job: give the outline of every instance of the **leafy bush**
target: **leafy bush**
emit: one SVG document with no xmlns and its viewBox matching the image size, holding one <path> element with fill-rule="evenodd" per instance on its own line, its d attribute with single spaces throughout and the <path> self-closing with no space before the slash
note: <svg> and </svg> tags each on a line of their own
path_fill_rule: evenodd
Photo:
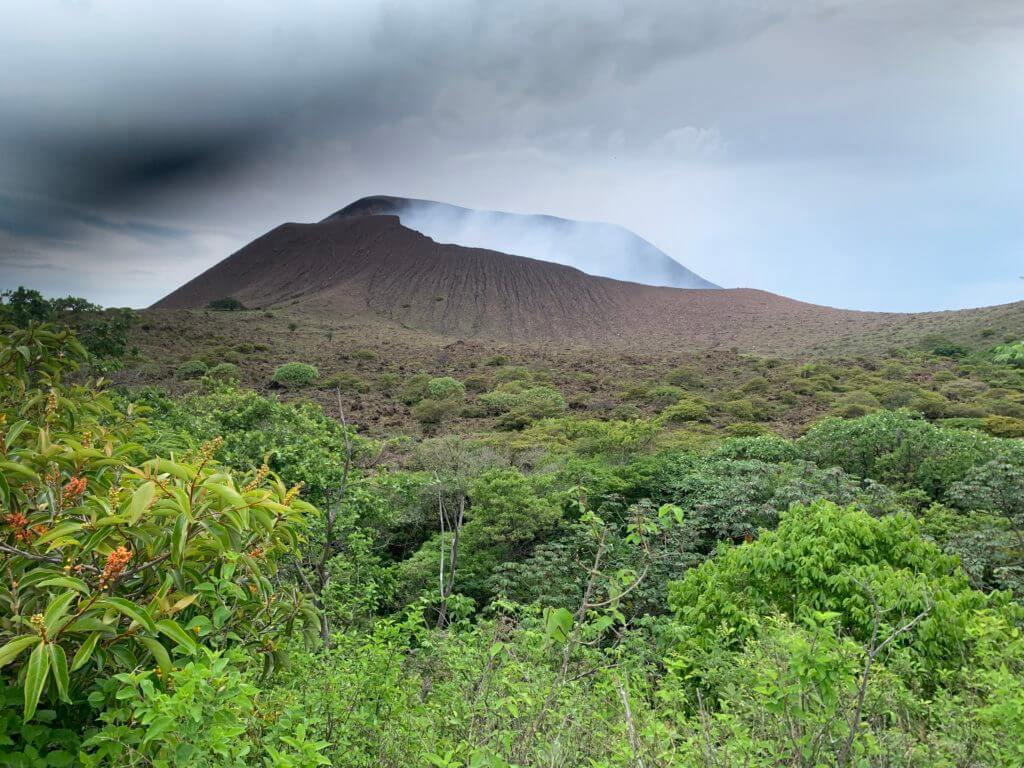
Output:
<svg viewBox="0 0 1024 768">
<path fill-rule="evenodd" d="M 1014 342 L 996 346 L 991 352 L 992 358 L 995 362 L 1002 363 L 1017 367 L 1024 367 L 1024 341 L 1014 341 Z"/>
<path fill-rule="evenodd" d="M 226 381 L 237 380 L 240 376 L 241 372 L 239 366 L 233 363 L 225 362 L 211 367 L 206 372 L 206 376 L 221 381 Z"/>
<path fill-rule="evenodd" d="M 893 648 L 904 648 L 938 680 L 943 670 L 955 671 L 971 655 L 975 642 L 971 628 L 978 612 L 988 610 L 1002 621 L 1003 631 L 1011 632 L 1020 609 L 1012 608 L 1004 593 L 989 596 L 971 589 L 954 559 L 920 536 L 918 524 L 911 517 L 897 514 L 877 519 L 851 507 L 843 509 L 829 502 L 817 502 L 808 507 L 796 506 L 782 516 L 777 530 L 763 533 L 755 542 L 724 551 L 716 558 L 691 571 L 670 589 L 670 603 L 685 631 L 685 646 L 715 655 L 723 646 L 735 649 L 762 631 L 761 618 L 779 614 L 799 623 L 819 612 L 834 612 L 842 630 L 860 643 L 891 634 L 920 613 L 920 618 L 892 640 Z M 913 676 L 922 675 L 922 667 L 914 666 Z"/>
<path fill-rule="evenodd" d="M 66 718 L 79 717 L 83 700 L 112 675 L 145 667 L 169 675 L 175 663 L 192 658 L 203 647 L 245 647 L 265 655 L 271 667 L 283 660 L 275 640 L 296 621 L 315 628 L 317 616 L 300 592 L 276 579 L 276 559 L 295 550 L 307 517 L 316 511 L 266 470 L 238 476 L 212 459 L 219 445 L 211 442 L 197 451 L 168 458 L 146 451 L 151 432 L 135 413 L 119 410 L 106 394 L 64 384 L 62 379 L 87 353 L 69 334 L 38 327 L 0 338 L 0 424 L 7 425 L 0 497 L 5 514 L 0 532 L 7 576 L 0 585 L 0 647 L 5 685 L 23 687 L 23 718 L 30 722 L 40 706 L 55 706 Z"/>
<path fill-rule="evenodd" d="M 518 382 L 510 382 L 500 386 L 491 392 L 479 396 L 477 401 L 493 415 L 499 416 L 498 424 L 504 429 L 521 429 L 540 419 L 558 416 L 567 410 L 566 402 L 560 392 L 548 386 L 531 386 Z"/>
<path fill-rule="evenodd" d="M 373 360 L 378 357 L 377 352 L 368 348 L 355 348 L 348 353 L 348 355 L 351 359 L 358 360 Z"/>
<path fill-rule="evenodd" d="M 710 408 L 707 401 L 695 399 L 684 399 L 663 410 L 661 416 L 670 423 L 681 423 L 699 421 L 710 421 Z"/>
<path fill-rule="evenodd" d="M 299 388 L 308 386 L 315 382 L 319 374 L 315 366 L 299 362 L 290 362 L 278 366 L 273 373 L 272 380 L 278 385 L 288 388 Z"/>
<path fill-rule="evenodd" d="M 972 431 L 932 425 L 916 414 L 906 411 L 880 411 L 855 420 L 826 419 L 815 425 L 798 443 L 803 457 L 821 466 L 839 466 L 851 474 L 869 478 L 901 488 L 918 488 L 939 499 L 952 484 L 964 478 L 971 469 L 1001 456 L 1011 457 L 1014 462 L 1024 462 L 1024 446 L 1010 440 L 1002 440 Z"/>
<path fill-rule="evenodd" d="M 408 379 L 400 391 L 399 396 L 400 400 L 407 405 L 413 405 L 428 396 L 428 390 L 427 388 L 432 377 L 425 373 L 418 373 Z"/>
<path fill-rule="evenodd" d="M 243 303 L 235 297 L 225 297 L 210 301 L 207 305 L 208 309 L 219 311 L 239 311 L 247 309 Z"/>
<path fill-rule="evenodd" d="M 175 377 L 183 380 L 199 378 L 207 373 L 208 367 L 206 363 L 200 360 L 190 360 L 181 364 L 175 371 Z"/>
<path fill-rule="evenodd" d="M 700 387 L 703 383 L 703 379 L 701 373 L 693 366 L 683 366 L 672 370 L 664 377 L 667 384 L 689 389 Z"/>
<path fill-rule="evenodd" d="M 441 423 L 453 415 L 458 409 L 458 402 L 452 399 L 437 400 L 430 398 L 425 398 L 412 407 L 412 416 L 425 427 L 433 427 Z"/>
<path fill-rule="evenodd" d="M 992 415 L 985 418 L 982 423 L 982 427 L 987 433 L 996 437 L 1009 438 L 1019 438 L 1024 437 L 1024 419 L 1006 416 Z"/>
<path fill-rule="evenodd" d="M 451 377 L 440 377 L 431 379 L 427 384 L 426 389 L 431 399 L 438 400 L 460 400 L 465 397 L 466 389 L 465 385 L 461 382 Z"/>
</svg>

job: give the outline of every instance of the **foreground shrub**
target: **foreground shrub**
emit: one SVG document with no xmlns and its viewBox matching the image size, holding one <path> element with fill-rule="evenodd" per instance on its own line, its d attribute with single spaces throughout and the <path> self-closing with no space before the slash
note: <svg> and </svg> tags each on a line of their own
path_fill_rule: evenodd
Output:
<svg viewBox="0 0 1024 768">
<path fill-rule="evenodd" d="M 319 376 L 316 366 L 299 362 L 290 362 L 279 366 L 275 370 L 272 377 L 273 382 L 287 388 L 299 388 L 311 385 Z"/>
<path fill-rule="evenodd" d="M 316 614 L 299 591 L 276 580 L 276 558 L 294 551 L 307 516 L 316 511 L 267 470 L 237 476 L 213 460 L 217 441 L 184 455 L 151 454 L 141 446 L 154 440 L 146 425 L 131 409 L 121 410 L 105 394 L 63 384 L 62 377 L 84 358 L 84 350 L 68 335 L 43 326 L 0 337 L 0 424 L 7 425 L 0 479 L 0 549 L 4 554 L 5 577 L 0 583 L 0 683 L 23 689 L 22 718 L 32 721 L 40 707 L 55 710 L 66 725 L 82 717 L 82 704 L 110 676 L 146 667 L 165 675 L 206 648 L 247 647 L 265 657 L 268 669 L 282 662 L 276 639 L 294 623 L 316 628 Z"/>
</svg>

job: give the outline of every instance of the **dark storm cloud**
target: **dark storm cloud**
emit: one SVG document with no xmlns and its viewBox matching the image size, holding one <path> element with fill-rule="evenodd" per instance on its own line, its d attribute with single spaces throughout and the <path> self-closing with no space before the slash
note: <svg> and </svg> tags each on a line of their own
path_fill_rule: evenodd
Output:
<svg viewBox="0 0 1024 768">
<path fill-rule="evenodd" d="M 83 230 L 94 230 L 124 234 L 143 239 L 180 239 L 188 237 L 188 230 L 141 221 L 110 219 L 73 206 L 35 198 L 20 198 L 0 193 L 0 230 L 17 239 L 32 241 L 65 240 L 80 236 Z"/>
</svg>

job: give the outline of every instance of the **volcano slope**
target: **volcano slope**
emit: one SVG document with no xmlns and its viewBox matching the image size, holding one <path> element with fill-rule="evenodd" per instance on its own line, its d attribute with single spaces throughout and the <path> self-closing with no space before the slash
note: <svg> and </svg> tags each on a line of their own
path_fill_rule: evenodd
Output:
<svg viewBox="0 0 1024 768">
<path fill-rule="evenodd" d="M 153 309 L 197 309 L 219 298 L 234 297 L 250 308 L 276 308 L 297 316 L 332 318 L 343 323 L 384 323 L 450 338 L 475 339 L 502 343 L 555 342 L 576 346 L 659 349 L 736 349 L 782 355 L 841 346 L 847 351 L 890 343 L 908 344 L 929 333 L 943 332 L 954 318 L 957 329 L 989 324 L 1005 315 L 1020 316 L 1020 306 L 962 312 L 907 315 L 845 311 L 803 303 L 758 290 L 661 288 L 591 276 L 571 267 L 486 250 L 439 244 L 402 224 L 392 215 L 335 216 L 314 224 L 284 224 L 262 236 L 158 302 Z"/>
</svg>

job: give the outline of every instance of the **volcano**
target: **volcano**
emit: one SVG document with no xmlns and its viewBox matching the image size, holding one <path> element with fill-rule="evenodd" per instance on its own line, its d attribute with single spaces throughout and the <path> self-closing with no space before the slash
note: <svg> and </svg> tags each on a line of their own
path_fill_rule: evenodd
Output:
<svg viewBox="0 0 1024 768">
<path fill-rule="evenodd" d="M 440 243 L 402 223 L 390 198 L 368 198 L 314 224 L 283 223 L 160 300 L 152 309 L 198 309 L 217 299 L 235 297 L 250 309 L 272 308 L 325 321 L 383 324 L 442 336 L 511 342 L 549 342 L 588 346 L 669 350 L 727 348 L 783 354 L 837 344 L 852 350 L 868 337 L 890 341 L 939 332 L 953 322 L 957 329 L 992 323 L 1021 311 L 1020 306 L 913 315 L 849 311 L 809 304 L 759 290 L 659 287 L 588 274 L 573 267 L 487 249 Z"/>
</svg>

